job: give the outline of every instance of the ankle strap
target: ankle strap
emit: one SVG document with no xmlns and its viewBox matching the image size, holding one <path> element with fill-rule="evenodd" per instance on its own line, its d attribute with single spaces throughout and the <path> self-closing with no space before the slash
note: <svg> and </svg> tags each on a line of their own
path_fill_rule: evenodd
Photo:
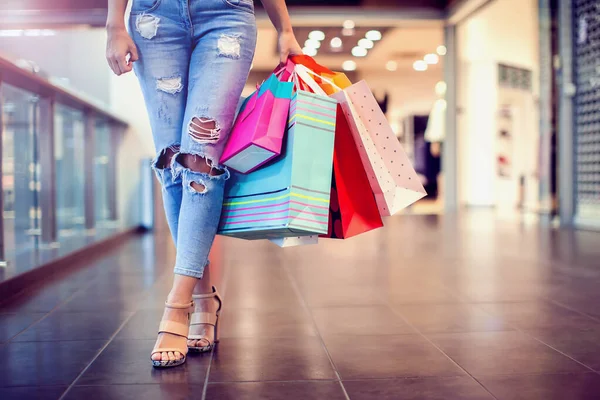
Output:
<svg viewBox="0 0 600 400">
<path fill-rule="evenodd" d="M 192 299 L 204 299 L 209 298 L 216 297 L 220 300 L 220 296 L 217 290 L 213 285 L 212 288 L 213 292 L 212 293 L 204 294 L 196 294 L 192 295 Z"/>
<path fill-rule="evenodd" d="M 185 304 L 177 303 L 173 303 L 165 302 L 165 307 L 173 309 L 185 309 L 192 308 L 194 304 L 192 300 L 190 303 Z"/>
</svg>

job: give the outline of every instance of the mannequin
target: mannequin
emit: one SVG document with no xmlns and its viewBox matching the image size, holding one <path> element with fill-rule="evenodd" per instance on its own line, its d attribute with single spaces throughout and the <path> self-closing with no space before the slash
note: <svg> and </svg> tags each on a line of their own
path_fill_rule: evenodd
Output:
<svg viewBox="0 0 600 400">
<path fill-rule="evenodd" d="M 429 120 L 425 133 L 425 140 L 431 143 L 431 152 L 433 156 L 438 157 L 441 155 L 441 145 L 445 138 L 445 122 L 446 104 L 445 95 L 447 86 L 445 82 L 441 81 L 435 85 L 435 90 L 437 98 L 430 113 Z"/>
</svg>

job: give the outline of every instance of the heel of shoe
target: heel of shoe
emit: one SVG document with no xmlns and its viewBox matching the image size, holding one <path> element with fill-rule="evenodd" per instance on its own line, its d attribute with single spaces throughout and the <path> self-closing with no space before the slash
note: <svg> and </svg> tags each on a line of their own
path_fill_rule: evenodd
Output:
<svg viewBox="0 0 600 400">
<path fill-rule="evenodd" d="M 220 339 L 220 317 L 218 313 L 215 325 L 214 340 L 214 344 L 219 343 Z"/>
</svg>

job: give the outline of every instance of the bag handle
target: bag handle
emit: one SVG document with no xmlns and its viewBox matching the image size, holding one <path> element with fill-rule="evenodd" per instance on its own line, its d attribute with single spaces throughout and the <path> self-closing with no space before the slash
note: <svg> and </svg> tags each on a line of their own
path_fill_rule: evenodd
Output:
<svg viewBox="0 0 600 400">
<path fill-rule="evenodd" d="M 326 92 L 316 83 L 312 76 L 318 77 L 339 91 L 342 91 L 342 89 L 336 85 L 333 81 L 322 77 L 317 74 L 305 66 L 301 64 L 297 64 L 294 70 L 295 74 L 300 77 L 304 83 L 306 83 L 313 92 L 320 95 L 327 96 Z"/>
<path fill-rule="evenodd" d="M 290 74 L 292 74 L 294 70 L 295 66 L 295 65 L 289 58 L 285 63 L 281 63 L 275 68 L 273 72 L 275 76 L 281 79 L 285 72 L 287 72 Z"/>
<path fill-rule="evenodd" d="M 291 61 L 297 65 L 299 64 L 305 66 L 319 74 L 323 73 L 330 74 L 334 75 L 334 72 L 323 66 L 317 63 L 312 57 L 305 55 L 295 55 L 290 57 Z"/>
<path fill-rule="evenodd" d="M 296 81 L 300 80 L 304 83 L 310 88 L 313 93 L 324 96 L 328 96 L 325 92 L 316 82 L 311 76 L 307 71 L 306 73 L 307 67 L 301 64 L 297 64 L 294 70 L 294 74 Z"/>
</svg>

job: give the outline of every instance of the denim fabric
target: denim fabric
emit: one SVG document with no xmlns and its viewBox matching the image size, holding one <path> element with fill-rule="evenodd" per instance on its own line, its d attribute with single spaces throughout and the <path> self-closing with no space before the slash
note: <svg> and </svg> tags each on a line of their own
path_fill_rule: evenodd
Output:
<svg viewBox="0 0 600 400">
<path fill-rule="evenodd" d="M 141 86 L 150 119 L 157 156 L 153 166 L 162 185 L 163 199 L 167 219 L 177 250 L 175 273 L 200 278 L 208 262 L 208 255 L 216 233 L 222 206 L 225 181 L 230 177 L 228 171 L 214 176 L 184 168 L 175 158 L 167 168 L 158 168 L 158 159 L 169 148 L 182 154 L 192 154 L 205 158 L 210 167 L 221 168 L 218 162 L 232 126 L 238 101 L 248 76 L 256 45 L 256 26 L 252 0 L 133 0 L 129 22 L 129 31 L 138 48 L 139 60 L 133 65 Z M 191 186 L 192 181 L 202 185 L 206 190 L 198 191 Z"/>
</svg>

